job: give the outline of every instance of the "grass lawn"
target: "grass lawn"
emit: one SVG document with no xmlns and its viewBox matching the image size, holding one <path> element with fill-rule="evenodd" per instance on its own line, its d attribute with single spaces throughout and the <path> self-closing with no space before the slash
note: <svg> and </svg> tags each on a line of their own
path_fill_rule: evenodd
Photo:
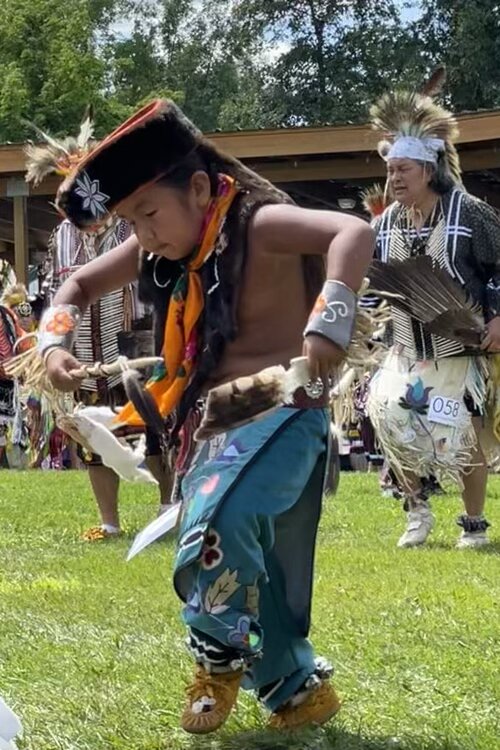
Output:
<svg viewBox="0 0 500 750">
<path fill-rule="evenodd" d="M 177 729 L 185 682 L 192 671 L 178 615 L 179 606 L 170 584 L 173 541 L 157 543 L 127 564 L 123 559 L 133 536 L 156 511 L 155 489 L 127 486 L 122 489 L 122 515 L 130 534 L 118 541 L 89 545 L 78 540 L 79 532 L 96 520 L 85 473 L 18 473 L 2 471 L 0 475 L 0 693 L 22 717 L 26 733 L 19 747 L 31 750 L 178 750 L 185 748 L 215 750 L 313 750 L 499 750 L 500 739 L 500 477 L 490 482 L 488 514 L 494 543 L 488 551 L 456 551 L 458 498 L 451 495 L 434 501 L 438 523 L 427 548 L 403 551 L 394 548 L 404 520 L 396 502 L 379 497 L 375 475 L 344 475 L 338 497 L 327 504 L 320 531 L 312 637 L 319 651 L 335 661 L 335 683 L 345 705 L 329 728 L 289 738 L 264 732 L 264 719 L 252 696 L 242 695 L 238 710 L 223 732 L 198 741 Z"/>
</svg>

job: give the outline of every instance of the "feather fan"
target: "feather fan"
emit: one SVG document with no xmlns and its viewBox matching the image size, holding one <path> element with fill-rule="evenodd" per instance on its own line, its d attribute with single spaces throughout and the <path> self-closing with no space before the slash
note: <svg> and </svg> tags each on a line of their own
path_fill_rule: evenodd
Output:
<svg viewBox="0 0 500 750">
<path fill-rule="evenodd" d="M 421 256 L 401 261 L 393 261 L 386 263 L 376 260 L 372 262 L 369 271 L 370 285 L 376 294 L 413 317 L 421 323 L 428 332 L 452 340 L 460 342 L 468 348 L 479 348 L 484 334 L 484 320 L 480 306 L 472 301 L 464 290 L 453 278 L 428 256 Z"/>
</svg>

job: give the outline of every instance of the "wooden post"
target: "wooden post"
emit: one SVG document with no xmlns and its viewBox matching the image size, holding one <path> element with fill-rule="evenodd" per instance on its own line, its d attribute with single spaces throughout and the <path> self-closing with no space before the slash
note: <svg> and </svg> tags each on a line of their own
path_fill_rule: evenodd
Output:
<svg viewBox="0 0 500 750">
<path fill-rule="evenodd" d="M 7 197 L 12 197 L 13 203 L 14 240 L 15 260 L 15 270 L 18 282 L 28 285 L 29 244 L 28 237 L 27 210 L 27 197 L 29 194 L 29 188 L 25 181 L 21 178 L 14 177 L 8 180 L 6 188 L 6 193 Z"/>
<path fill-rule="evenodd" d="M 28 237 L 27 214 L 27 197 L 18 195 L 13 197 L 14 225 L 15 265 L 15 270 L 18 282 L 22 283 L 28 286 L 28 272 L 29 254 Z"/>
</svg>

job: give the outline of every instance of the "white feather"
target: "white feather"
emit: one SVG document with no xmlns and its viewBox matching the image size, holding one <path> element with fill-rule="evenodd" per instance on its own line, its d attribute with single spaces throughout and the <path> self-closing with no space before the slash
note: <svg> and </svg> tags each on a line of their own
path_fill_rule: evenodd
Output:
<svg viewBox="0 0 500 750">
<path fill-rule="evenodd" d="M 133 482 L 145 482 L 159 484 L 147 469 L 139 467 L 144 460 L 144 441 L 141 449 L 135 451 L 127 445 L 123 445 L 107 427 L 85 415 L 81 411 L 77 411 L 71 418 L 76 428 L 80 434 L 96 454 L 100 455 L 104 464 L 115 471 L 123 479 Z"/>
<path fill-rule="evenodd" d="M 20 721 L 16 714 L 9 708 L 2 698 L 0 698 L 0 750 L 16 750 L 16 744 L 13 742 L 17 735 L 21 734 L 22 730 L 22 726 Z"/>
<path fill-rule="evenodd" d="M 140 532 L 136 536 L 127 556 L 127 561 L 129 561 L 136 555 L 152 543 L 163 536 L 174 528 L 175 528 L 181 508 L 181 503 L 177 502 L 169 508 L 163 513 L 151 522 Z"/>
<path fill-rule="evenodd" d="M 70 155 L 69 152 L 62 141 L 58 141 L 45 132 L 32 122 L 26 122 L 35 132 L 41 140 L 47 143 L 59 152 L 60 150 L 68 156 Z"/>
<path fill-rule="evenodd" d="M 87 147 L 89 141 L 92 137 L 94 132 L 94 124 L 89 116 L 82 122 L 80 129 L 77 139 L 77 144 L 79 148 L 83 150 Z"/>
<path fill-rule="evenodd" d="M 75 411 L 75 415 L 77 414 L 86 417 L 109 428 L 112 424 L 116 416 L 115 412 L 110 407 L 104 406 L 87 406 L 83 407 L 78 407 Z"/>
</svg>

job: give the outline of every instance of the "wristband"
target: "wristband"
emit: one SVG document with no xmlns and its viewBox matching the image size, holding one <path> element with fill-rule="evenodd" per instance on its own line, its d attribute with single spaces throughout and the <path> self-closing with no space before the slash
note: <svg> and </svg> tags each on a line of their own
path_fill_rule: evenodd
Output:
<svg viewBox="0 0 500 750">
<path fill-rule="evenodd" d="M 317 300 L 303 335 L 315 334 L 324 336 L 342 349 L 347 350 L 351 341 L 354 329 L 357 303 L 357 295 L 346 285 L 342 282 L 334 280 L 327 280 Z"/>
<path fill-rule="evenodd" d="M 42 356 L 50 349 L 59 347 L 64 349 L 71 350 L 81 318 L 81 312 L 75 305 L 63 304 L 49 307 L 43 314 L 40 323 L 38 335 L 38 350 Z"/>
</svg>

